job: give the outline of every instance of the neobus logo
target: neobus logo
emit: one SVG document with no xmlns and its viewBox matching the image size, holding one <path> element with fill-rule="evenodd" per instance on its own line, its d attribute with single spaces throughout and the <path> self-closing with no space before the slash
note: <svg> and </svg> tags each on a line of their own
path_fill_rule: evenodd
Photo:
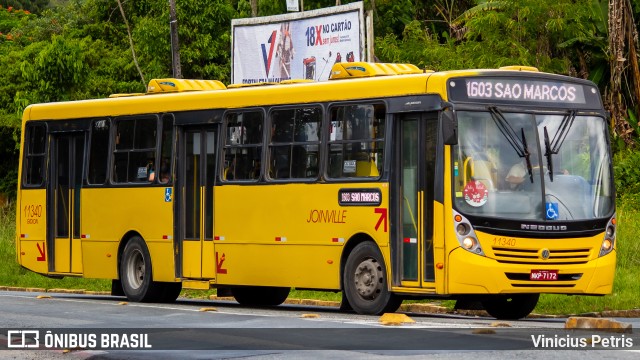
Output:
<svg viewBox="0 0 640 360">
<path fill-rule="evenodd" d="M 567 231 L 567 226 L 565 225 L 537 225 L 521 224 L 521 229 L 524 230 L 528 230 L 547 231 Z"/>
</svg>

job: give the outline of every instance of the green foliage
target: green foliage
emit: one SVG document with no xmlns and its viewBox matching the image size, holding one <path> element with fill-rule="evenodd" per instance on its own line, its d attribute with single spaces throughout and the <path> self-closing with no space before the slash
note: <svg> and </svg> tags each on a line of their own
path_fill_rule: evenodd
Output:
<svg viewBox="0 0 640 360">
<path fill-rule="evenodd" d="M 26 10 L 26 11 L 38 13 L 45 9 L 48 4 L 49 4 L 49 0 L 0 0 L 0 7 L 8 8 L 10 7 L 14 9 Z"/>
<path fill-rule="evenodd" d="M 640 194 L 640 167 L 637 165 L 640 164 L 640 152 L 629 149 L 623 149 L 615 154 L 613 159 L 614 167 L 614 176 L 616 188 L 619 196 L 632 196 L 635 194 Z"/>
<path fill-rule="evenodd" d="M 589 78 L 605 89 L 609 80 L 609 61 L 607 33 L 607 2 L 603 0 L 478 0 L 421 2 L 409 0 L 365 0 L 365 10 L 373 9 L 375 34 L 375 53 L 380 62 L 411 62 L 423 68 L 438 70 L 470 68 L 491 68 L 516 64 L 537 66 L 540 70 Z M 22 111 L 30 103 L 103 97 L 113 93 L 140 92 L 146 89 L 134 65 L 124 20 L 115 0 L 0 0 L 0 96 L 0 126 L 10 126 L 8 141 L 16 139 Z M 227 83 L 230 78 L 230 19 L 251 16 L 250 0 L 177 0 L 177 9 L 183 77 L 217 79 Z M 121 1 L 131 30 L 135 51 L 144 76 L 147 80 L 172 76 L 168 5 L 165 0 Z M 286 3 L 280 0 L 258 0 L 259 17 L 286 13 Z M 306 0 L 305 11 L 335 5 L 335 0 Z M 633 126 L 638 127 L 631 111 L 629 117 Z M 634 9 L 640 11 L 639 1 L 633 1 Z M 343 5 L 356 0 L 343 0 Z"/>
</svg>

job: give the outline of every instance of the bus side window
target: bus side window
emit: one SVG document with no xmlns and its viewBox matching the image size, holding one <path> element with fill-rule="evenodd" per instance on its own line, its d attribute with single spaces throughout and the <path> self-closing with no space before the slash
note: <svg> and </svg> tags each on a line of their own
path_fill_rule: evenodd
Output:
<svg viewBox="0 0 640 360">
<path fill-rule="evenodd" d="M 328 144 L 329 150 L 327 175 L 331 178 L 376 178 L 380 176 L 384 158 L 385 109 L 382 104 L 370 104 L 368 105 L 356 105 L 336 106 L 331 108 L 331 123 L 330 138 Z"/>
<path fill-rule="evenodd" d="M 46 134 L 46 128 L 44 124 L 32 125 L 28 124 L 26 129 L 25 142 L 25 160 L 24 173 L 25 171 L 24 182 L 26 186 L 39 186 L 43 184 L 45 177 L 45 161 L 47 137 Z"/>
<path fill-rule="evenodd" d="M 110 130 L 110 119 L 101 119 L 99 120 L 94 120 L 92 124 L 91 131 L 90 145 L 88 181 L 89 184 L 104 184 L 107 178 L 107 174 Z"/>
<path fill-rule="evenodd" d="M 150 117 L 148 118 L 124 119 L 116 121 L 116 142 L 114 151 L 113 180 L 117 183 L 148 183 L 155 180 L 156 162 L 156 142 L 158 122 L 157 117 Z"/>
<path fill-rule="evenodd" d="M 224 162 L 223 179 L 228 181 L 243 180 L 256 180 L 260 178 L 263 128 L 264 119 L 261 111 L 249 111 L 251 112 L 231 113 L 226 116 L 226 132 L 224 150 Z"/>
<path fill-rule="evenodd" d="M 318 177 L 318 166 L 320 134 L 322 114 L 321 107 L 308 107 L 274 110 L 271 114 L 271 133 L 269 145 L 269 176 L 273 179 L 312 179 Z"/>
<path fill-rule="evenodd" d="M 171 159 L 173 159 L 173 147 L 174 141 L 173 120 L 173 115 L 169 114 L 165 114 L 162 118 L 161 148 L 161 156 L 158 181 L 162 184 L 168 184 L 171 180 Z"/>
</svg>

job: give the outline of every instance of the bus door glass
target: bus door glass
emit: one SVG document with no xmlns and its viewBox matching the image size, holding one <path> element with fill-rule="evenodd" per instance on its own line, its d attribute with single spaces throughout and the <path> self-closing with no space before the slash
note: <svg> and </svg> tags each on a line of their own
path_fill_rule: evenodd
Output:
<svg viewBox="0 0 640 360">
<path fill-rule="evenodd" d="M 50 271 L 65 273 L 81 273 L 82 269 L 80 215 L 81 193 L 85 146 L 85 138 L 83 133 L 75 133 L 71 134 L 53 134 L 52 149 L 50 153 L 51 175 L 52 180 L 47 188 L 49 203 L 53 211 L 49 212 L 53 231 L 48 233 L 53 234 L 53 241 L 49 241 L 49 254 L 54 254 L 49 263 Z"/>
<path fill-rule="evenodd" d="M 215 267 L 213 249 L 213 188 L 215 180 L 216 158 L 216 138 L 217 130 L 211 127 L 203 128 L 185 128 L 182 134 L 179 174 L 179 196 L 177 213 L 179 217 L 182 259 L 182 276 L 189 278 L 213 278 L 215 274 Z"/>
<path fill-rule="evenodd" d="M 397 127 L 395 173 L 394 180 L 397 184 L 393 186 L 395 190 L 396 224 L 399 224 L 394 231 L 394 245 L 396 265 L 392 268 L 397 272 L 393 279 L 398 281 L 404 286 L 419 286 L 423 283 L 431 283 L 435 281 L 434 271 L 433 216 L 434 183 L 437 133 L 437 113 L 406 113 L 398 116 Z"/>
</svg>

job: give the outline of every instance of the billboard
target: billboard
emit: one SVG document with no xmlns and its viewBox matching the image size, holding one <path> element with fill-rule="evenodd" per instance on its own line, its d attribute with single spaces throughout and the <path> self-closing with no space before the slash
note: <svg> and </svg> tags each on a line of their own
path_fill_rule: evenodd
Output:
<svg viewBox="0 0 640 360">
<path fill-rule="evenodd" d="M 320 81 L 327 80 L 333 65 L 338 62 L 348 62 L 363 61 L 364 45 L 364 26 L 363 3 L 358 2 L 345 5 L 298 13 L 264 17 L 232 20 L 232 84 L 248 84 L 262 82 L 277 82 L 290 79 L 306 79 Z"/>
</svg>

